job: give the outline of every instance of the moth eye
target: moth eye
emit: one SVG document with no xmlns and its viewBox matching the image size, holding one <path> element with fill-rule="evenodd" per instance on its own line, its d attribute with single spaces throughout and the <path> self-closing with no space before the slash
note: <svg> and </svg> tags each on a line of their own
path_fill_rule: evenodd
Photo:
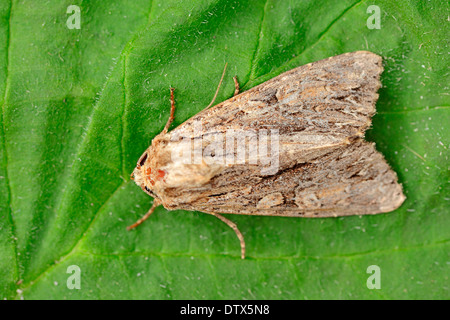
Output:
<svg viewBox="0 0 450 320">
<path fill-rule="evenodd" d="M 145 185 L 144 190 L 149 193 L 152 197 L 156 197 L 154 193 L 151 191 L 153 190 L 151 190 L 146 186 Z"/>
<path fill-rule="evenodd" d="M 141 158 L 139 161 L 139 165 L 141 166 L 144 165 L 145 162 L 148 156 L 146 152 Z"/>
</svg>

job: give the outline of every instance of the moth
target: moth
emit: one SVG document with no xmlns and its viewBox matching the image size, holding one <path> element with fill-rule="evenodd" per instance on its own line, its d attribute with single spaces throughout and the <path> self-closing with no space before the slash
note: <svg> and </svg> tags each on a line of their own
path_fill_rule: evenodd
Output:
<svg viewBox="0 0 450 320">
<path fill-rule="evenodd" d="M 131 177 L 148 195 L 154 198 L 153 205 L 145 216 L 127 229 L 132 229 L 148 218 L 157 206 L 162 205 L 169 210 L 179 209 L 204 212 L 217 217 L 233 228 L 241 243 L 241 258 L 245 258 L 245 244 L 243 236 L 235 224 L 220 214 L 236 214 L 291 217 L 334 217 L 373 214 L 393 211 L 406 200 L 396 175 L 373 144 L 364 140 L 364 133 L 371 125 L 380 86 L 380 75 L 383 70 L 381 57 L 371 52 L 359 51 L 343 54 L 295 68 L 240 94 L 237 79 L 235 95 L 226 101 L 204 110 L 169 132 L 175 113 L 174 91 L 171 87 L 171 113 L 166 125 L 139 159 Z M 225 74 L 224 70 L 215 97 Z"/>
</svg>

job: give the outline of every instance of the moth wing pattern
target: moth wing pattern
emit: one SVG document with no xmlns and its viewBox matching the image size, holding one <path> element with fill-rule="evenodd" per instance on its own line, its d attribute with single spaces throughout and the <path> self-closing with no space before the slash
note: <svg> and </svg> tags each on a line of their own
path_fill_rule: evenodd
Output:
<svg viewBox="0 0 450 320">
<path fill-rule="evenodd" d="M 383 70 L 381 56 L 365 51 L 360 51 L 340 55 L 295 68 L 196 115 L 161 138 L 153 166 L 161 168 L 167 173 L 163 182 L 155 187 L 155 194 L 167 210 L 180 209 L 220 213 L 320 217 L 375 213 L 391 211 L 403 203 L 404 197 L 396 175 L 373 145 L 363 140 L 364 132 L 370 127 L 380 86 L 380 75 Z M 191 145 L 202 140 L 200 151 L 203 155 L 207 148 L 218 143 L 227 152 L 225 141 L 217 140 L 231 130 L 244 131 L 277 130 L 279 142 L 277 172 L 263 173 L 260 165 L 253 163 L 259 155 L 249 154 L 247 163 L 180 163 L 171 158 L 173 150 L 186 137 Z M 220 156 L 238 156 L 232 151 Z M 201 130 L 195 130 L 198 123 L 202 125 Z"/>
<path fill-rule="evenodd" d="M 203 121 L 203 132 L 224 132 L 230 129 L 252 130 L 271 129 L 275 128 L 286 138 L 308 140 L 316 146 L 322 142 L 328 144 L 333 139 L 344 140 L 348 137 L 357 136 L 363 136 L 365 130 L 371 126 L 371 118 L 375 113 L 375 103 L 378 98 L 377 92 L 381 85 L 379 78 L 383 70 L 381 57 L 370 52 L 360 51 L 332 57 L 295 68 L 280 75 L 198 114 L 190 119 L 173 131 L 180 132 L 193 136 L 193 123 L 197 121 Z"/>
<path fill-rule="evenodd" d="M 239 214 L 300 217 L 331 217 L 351 215 L 373 214 L 392 211 L 401 205 L 405 198 L 402 192 L 401 185 L 397 183 L 397 175 L 390 168 L 380 153 L 376 151 L 374 144 L 358 139 L 348 146 L 333 150 L 317 159 L 304 163 L 298 164 L 273 176 L 264 177 L 257 183 L 250 184 L 243 188 L 224 194 L 215 194 L 195 200 L 190 205 L 191 210 Z"/>
</svg>

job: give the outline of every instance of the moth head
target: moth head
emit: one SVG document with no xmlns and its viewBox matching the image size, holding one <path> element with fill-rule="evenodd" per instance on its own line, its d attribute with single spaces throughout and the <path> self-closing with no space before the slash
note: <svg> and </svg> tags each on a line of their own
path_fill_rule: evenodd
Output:
<svg viewBox="0 0 450 320">
<path fill-rule="evenodd" d="M 142 155 L 139 159 L 131 177 L 142 190 L 154 198 L 159 200 L 165 206 L 168 195 L 168 190 L 184 190 L 190 188 L 195 188 L 204 186 L 209 183 L 212 178 L 226 167 L 219 164 L 209 164 L 204 161 L 200 163 L 186 163 L 185 158 L 177 156 L 173 154 L 177 142 L 170 142 L 170 136 L 165 134 L 160 134 L 154 138 L 151 145 Z"/>
<path fill-rule="evenodd" d="M 138 161 L 136 166 L 131 175 L 131 179 L 134 180 L 137 185 L 141 187 L 142 190 L 154 198 L 159 198 L 157 195 L 160 188 L 161 183 L 165 180 L 166 176 L 166 170 L 161 169 L 160 156 L 159 157 L 158 152 L 160 145 L 160 140 L 155 138 L 151 145 L 141 156 Z"/>
</svg>

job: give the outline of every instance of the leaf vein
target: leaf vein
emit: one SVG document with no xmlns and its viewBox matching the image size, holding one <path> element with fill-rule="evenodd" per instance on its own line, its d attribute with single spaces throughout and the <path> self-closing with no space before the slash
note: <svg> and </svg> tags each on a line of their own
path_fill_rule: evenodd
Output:
<svg viewBox="0 0 450 320">
<path fill-rule="evenodd" d="M 11 228 L 10 229 L 13 241 L 13 248 L 15 257 L 14 261 L 15 279 L 18 280 L 20 276 L 20 271 L 19 267 L 17 242 L 16 237 L 16 229 L 11 200 L 12 200 L 12 190 L 10 185 L 8 159 L 9 159 L 6 144 L 6 127 L 5 120 L 6 102 L 8 98 L 8 93 L 10 89 L 10 85 L 9 81 L 10 77 L 10 56 L 11 24 L 12 11 L 13 1 L 11 0 L 7 17 L 8 24 L 7 25 L 5 56 L 5 67 L 6 73 L 5 84 L 5 88 L 2 106 L 1 121 L 1 141 L 3 152 L 3 164 L 5 172 L 5 183 L 7 191 L 6 199 L 8 204 L 8 216 Z"/>
<path fill-rule="evenodd" d="M 268 74 L 272 74 L 277 75 L 281 73 L 285 67 L 302 56 L 302 55 L 308 48 L 312 48 L 319 43 L 322 39 L 329 31 L 334 25 L 338 21 L 349 11 L 355 7 L 363 1 L 359 0 L 354 3 L 347 8 L 332 21 L 319 35 L 316 41 L 293 58 L 289 60 L 282 64 L 274 70 L 269 73 L 253 79 L 250 77 L 249 81 L 242 87 L 248 89 L 248 85 L 257 82 L 261 78 L 267 76 Z"/>
<path fill-rule="evenodd" d="M 108 198 L 96 212 L 85 230 L 81 234 L 79 238 L 71 248 L 69 249 L 67 254 L 63 254 L 61 258 L 56 262 L 52 264 L 48 267 L 35 278 L 35 280 L 29 282 L 29 285 L 23 288 L 24 290 L 34 284 L 39 279 L 49 272 L 52 268 L 72 255 L 77 249 L 82 240 L 89 230 L 98 216 L 98 214 L 122 186 L 128 182 L 122 182 L 111 194 Z M 74 164 L 76 160 L 82 152 L 82 148 L 87 141 L 88 134 L 92 127 L 94 115 L 98 109 L 100 98 L 111 79 L 112 69 L 106 80 L 99 95 L 99 98 L 94 106 L 92 111 L 89 117 L 85 132 L 82 136 L 80 142 L 77 146 L 75 155 L 71 166 L 69 166 L 70 169 L 63 179 L 68 181 L 74 172 Z M 138 38 L 142 30 L 134 35 L 131 40 L 127 43 L 116 61 L 119 61 L 121 57 L 126 55 L 132 46 L 132 43 Z M 57 211 L 60 211 L 66 197 L 69 193 L 65 190 L 59 199 L 57 207 Z M 152 11 L 154 2 L 152 2 L 148 15 L 150 18 Z M 148 22 L 143 29 L 144 30 L 148 27 L 152 20 L 148 19 Z"/>
<path fill-rule="evenodd" d="M 263 11 L 262 17 L 259 28 L 259 35 L 256 43 L 255 50 L 253 56 L 251 60 L 250 71 L 249 80 L 246 82 L 250 82 L 253 78 L 255 73 L 256 66 L 255 63 L 255 59 L 256 59 L 259 53 L 260 49 L 260 44 L 263 37 L 263 28 L 264 22 L 266 15 L 267 6 L 270 0 L 266 0 Z"/>
</svg>

